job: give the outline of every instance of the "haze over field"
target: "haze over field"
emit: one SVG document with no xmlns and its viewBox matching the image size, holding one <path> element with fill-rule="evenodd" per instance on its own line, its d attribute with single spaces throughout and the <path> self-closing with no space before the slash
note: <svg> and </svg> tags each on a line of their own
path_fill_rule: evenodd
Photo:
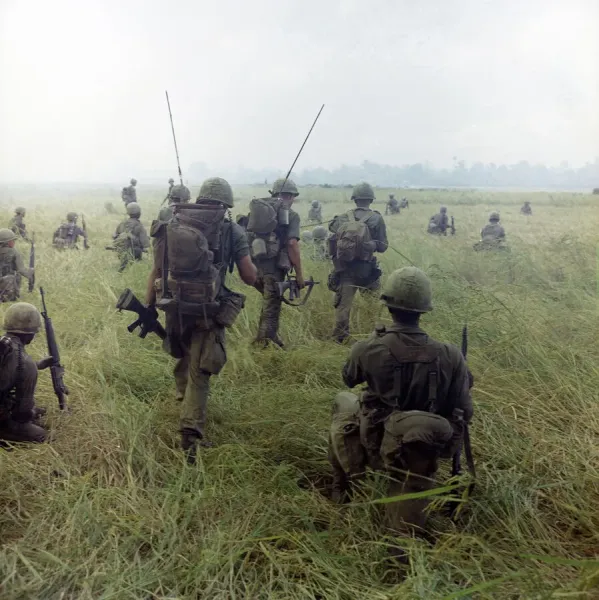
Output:
<svg viewBox="0 0 599 600">
<path fill-rule="evenodd" d="M 288 1 L 260 0 L 250 3 L 228 0 L 219 2 L 112 0 L 96 4 L 62 0 L 55 2 L 3 0 L 0 6 L 0 181 L 121 181 L 133 175 L 147 181 L 175 174 L 175 164 L 163 90 L 169 89 L 184 171 L 193 163 L 206 163 L 211 173 L 233 175 L 267 168 L 281 173 L 287 169 L 321 103 L 327 106 L 297 169 L 320 167 L 331 170 L 343 164 L 358 165 L 365 161 L 393 165 L 433 162 L 436 166 L 453 168 L 458 161 L 514 164 L 521 160 L 558 166 L 564 160 L 577 167 L 596 160 L 599 128 L 599 43 L 596 33 L 599 5 L 595 0 L 506 2 L 493 3 L 476 0 L 454 0 L 425 5 L 393 0 Z"/>
</svg>

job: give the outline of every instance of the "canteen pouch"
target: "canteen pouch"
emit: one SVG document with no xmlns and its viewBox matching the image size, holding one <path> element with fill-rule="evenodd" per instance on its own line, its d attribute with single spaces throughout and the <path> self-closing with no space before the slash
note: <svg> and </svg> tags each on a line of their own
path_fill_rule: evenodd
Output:
<svg viewBox="0 0 599 600">
<path fill-rule="evenodd" d="M 232 326 L 243 308 L 245 303 L 245 296 L 234 292 L 228 291 L 227 295 L 220 299 L 220 306 L 214 318 L 215 322 L 220 325 L 228 328 Z"/>
</svg>

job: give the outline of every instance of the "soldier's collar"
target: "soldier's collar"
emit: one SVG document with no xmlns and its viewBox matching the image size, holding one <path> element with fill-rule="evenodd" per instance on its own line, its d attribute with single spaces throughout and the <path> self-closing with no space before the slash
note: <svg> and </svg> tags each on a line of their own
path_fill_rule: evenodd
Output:
<svg viewBox="0 0 599 600">
<path fill-rule="evenodd" d="M 419 326 L 410 326 L 401 324 L 393 323 L 393 324 L 382 326 L 377 327 L 376 331 L 380 333 L 387 332 L 398 332 L 410 334 L 419 334 L 426 335 L 426 332 L 422 330 Z"/>
</svg>

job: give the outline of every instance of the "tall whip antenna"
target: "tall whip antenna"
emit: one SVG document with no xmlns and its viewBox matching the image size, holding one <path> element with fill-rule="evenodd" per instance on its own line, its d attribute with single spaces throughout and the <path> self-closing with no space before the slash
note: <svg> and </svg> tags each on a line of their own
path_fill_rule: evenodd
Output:
<svg viewBox="0 0 599 600">
<path fill-rule="evenodd" d="M 168 91 L 165 91 L 169 114 L 174 144 L 176 155 L 178 171 L 179 178 L 180 180 L 180 184 L 183 185 L 182 176 L 179 157 L 173 120 L 170 104 L 169 98 Z"/>
</svg>

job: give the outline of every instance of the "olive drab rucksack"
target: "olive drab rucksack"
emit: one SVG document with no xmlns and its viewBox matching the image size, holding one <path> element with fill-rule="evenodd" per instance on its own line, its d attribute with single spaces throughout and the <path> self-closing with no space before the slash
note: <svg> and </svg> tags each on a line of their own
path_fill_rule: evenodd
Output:
<svg viewBox="0 0 599 600">
<path fill-rule="evenodd" d="M 269 259 L 277 257 L 281 249 L 281 243 L 275 231 L 279 224 L 279 214 L 283 206 L 281 200 L 277 198 L 255 198 L 250 201 L 250 207 L 249 218 L 247 229 L 248 240 L 250 244 L 250 253 L 252 258 L 257 259 Z"/>
<path fill-rule="evenodd" d="M 373 259 L 373 251 L 370 243 L 372 239 L 368 226 L 366 222 L 372 213 L 366 213 L 362 218 L 357 218 L 355 210 L 351 210 L 338 218 L 339 225 L 335 234 L 336 242 L 336 259 L 343 263 L 348 263 L 357 260 L 362 260 L 367 261 Z"/>
<path fill-rule="evenodd" d="M 125 231 L 121 232 L 113 242 L 113 246 L 119 251 L 131 251 L 137 248 L 141 248 L 141 244 L 137 228 L 137 224 L 128 220 L 125 224 Z"/>
<path fill-rule="evenodd" d="M 174 204 L 174 216 L 166 226 L 166 269 L 163 268 L 163 277 L 167 277 L 165 291 L 162 279 L 156 282 L 160 292 L 157 307 L 166 310 L 176 308 L 180 314 L 193 314 L 211 318 L 220 307 L 216 299 L 219 287 L 221 252 L 221 236 L 226 210 L 222 205 L 216 206 L 208 204 Z"/>
</svg>

